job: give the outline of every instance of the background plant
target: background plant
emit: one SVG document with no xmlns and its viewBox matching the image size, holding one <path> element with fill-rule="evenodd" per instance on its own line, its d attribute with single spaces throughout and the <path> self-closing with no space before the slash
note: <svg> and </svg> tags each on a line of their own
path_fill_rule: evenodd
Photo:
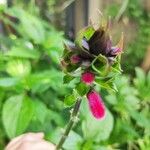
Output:
<svg viewBox="0 0 150 150">
<path fill-rule="evenodd" d="M 62 41 L 64 41 L 63 32 L 57 31 L 52 23 L 45 18 L 41 17 L 40 12 L 34 4 L 29 3 L 28 8 L 22 1 L 18 1 L 21 3 L 15 2 L 15 7 L 8 9 L 5 7 L 1 6 L 0 11 L 0 23 L 5 25 L 4 30 L 0 30 L 0 115 L 0 149 L 4 150 L 4 147 L 12 137 L 16 136 L 25 132 L 32 131 L 43 131 L 46 135 L 46 139 L 54 143 L 58 143 L 59 138 L 63 132 L 63 128 L 69 120 L 69 110 L 68 103 L 64 103 L 65 95 L 69 95 L 72 91 L 72 89 L 77 81 L 73 80 L 70 84 L 63 85 L 63 74 L 59 64 L 59 60 L 62 55 L 63 47 Z M 128 18 L 135 25 L 138 30 L 135 35 L 135 40 L 131 40 L 129 46 L 127 42 L 124 57 L 122 60 L 123 68 L 126 73 L 122 76 L 118 76 L 115 80 L 118 91 L 117 93 L 109 93 L 103 89 L 100 90 L 106 106 L 108 115 L 103 121 L 99 122 L 95 121 L 91 116 L 85 99 L 82 101 L 80 113 L 81 120 L 74 127 L 64 145 L 64 149 L 69 150 L 93 150 L 128 149 L 149 150 L 150 142 L 149 102 L 150 98 L 149 92 L 150 86 L 150 73 L 145 73 L 139 68 L 134 69 L 140 63 L 145 53 L 145 48 L 147 47 L 149 34 L 149 22 L 148 15 L 139 1 L 129 1 L 128 6 L 123 16 L 124 19 Z M 108 14 L 116 16 L 115 12 L 118 13 L 118 5 L 113 3 L 109 5 Z M 3 15 L 7 15 L 15 17 L 15 22 L 8 17 Z M 71 100 L 74 100 L 72 96 Z"/>
</svg>

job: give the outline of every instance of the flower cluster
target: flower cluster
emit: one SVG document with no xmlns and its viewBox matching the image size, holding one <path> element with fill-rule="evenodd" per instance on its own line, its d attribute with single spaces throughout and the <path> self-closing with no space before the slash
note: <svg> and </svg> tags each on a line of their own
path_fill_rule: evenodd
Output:
<svg viewBox="0 0 150 150">
<path fill-rule="evenodd" d="M 95 30 L 94 27 L 90 26 L 87 27 L 80 32 L 76 39 L 75 44 L 69 44 L 65 45 L 65 48 L 62 60 L 61 62 L 65 73 L 70 76 L 74 78 L 80 77 L 80 82 L 84 83 L 88 89 L 84 94 L 87 96 L 89 107 L 92 113 L 95 118 L 100 119 L 104 117 L 105 115 L 105 107 L 102 99 L 99 93 L 95 91 L 95 86 L 99 85 L 97 86 L 103 87 L 107 89 L 113 89 L 113 80 L 116 75 L 117 74 L 121 72 L 120 65 L 120 54 L 122 53 L 123 43 L 123 33 L 120 40 L 116 46 L 112 46 L 112 41 L 111 37 L 109 33 L 109 28 L 107 24 L 104 26 L 101 25 L 99 29 Z"/>
</svg>

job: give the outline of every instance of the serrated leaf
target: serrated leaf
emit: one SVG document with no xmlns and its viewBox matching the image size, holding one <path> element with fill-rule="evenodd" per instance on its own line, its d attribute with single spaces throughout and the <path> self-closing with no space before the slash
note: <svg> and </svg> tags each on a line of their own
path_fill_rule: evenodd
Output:
<svg viewBox="0 0 150 150">
<path fill-rule="evenodd" d="M 86 110 L 88 110 L 84 108 L 86 107 L 86 108 L 88 107 L 86 102 L 85 102 L 81 104 L 85 106 L 80 108 L 82 109 L 83 107 L 85 110 L 83 110 L 81 111 L 84 118 L 85 118 L 82 123 L 82 129 L 84 136 L 85 139 L 90 139 L 97 142 L 102 141 L 103 141 L 109 138 L 111 132 L 112 132 L 114 121 L 113 117 L 109 110 L 107 109 L 105 118 L 102 120 L 97 120 L 93 117 L 89 111 L 84 111 Z"/>
<path fill-rule="evenodd" d="M 100 54 L 101 55 L 99 55 L 93 60 L 92 65 L 93 70 L 97 72 L 99 74 L 103 76 L 106 76 L 109 70 L 109 65 L 108 61 L 106 57 Z"/>
<path fill-rule="evenodd" d="M 144 86 L 145 82 L 145 78 L 146 78 L 143 70 L 137 67 L 135 70 L 136 71 L 136 75 L 137 79 L 135 79 L 135 84 L 139 86 Z"/>
<path fill-rule="evenodd" d="M 31 100 L 27 97 L 25 97 L 22 95 L 16 95 L 18 96 L 13 96 L 8 99 L 4 104 L 2 112 L 2 119 L 4 126 L 6 132 L 9 138 L 12 138 L 18 135 L 23 133 L 25 131 L 29 124 L 32 118 L 33 114 L 33 104 Z"/>
<path fill-rule="evenodd" d="M 75 42 L 78 46 L 82 47 L 82 40 L 84 36 L 88 41 L 94 33 L 95 31 L 93 27 L 90 26 L 85 28 L 81 30 L 80 30 L 78 34 Z"/>
<path fill-rule="evenodd" d="M 26 60 L 22 59 L 24 60 L 20 59 L 14 59 L 9 61 L 8 62 L 6 67 L 6 71 L 12 76 L 17 77 L 23 77 L 29 75 L 31 71 L 31 66 L 30 61 Z"/>
<path fill-rule="evenodd" d="M 88 86 L 85 84 L 81 82 L 77 84 L 76 89 L 78 93 L 80 96 L 84 96 L 86 93 L 87 95 L 87 93 L 89 90 L 89 86 Z"/>
<path fill-rule="evenodd" d="M 19 79 L 15 78 L 7 77 L 3 78 L 0 78 L 0 87 L 9 87 L 14 86 L 18 83 Z"/>
<path fill-rule="evenodd" d="M 63 78 L 63 83 L 66 84 L 73 80 L 75 78 L 73 76 L 69 75 L 65 75 Z"/>
<path fill-rule="evenodd" d="M 37 120 L 38 120 L 42 123 L 40 124 L 43 124 L 47 116 L 48 112 L 48 110 L 45 104 L 42 102 L 38 100 L 34 100 L 33 102 L 34 108 L 34 114 Z"/>
<path fill-rule="evenodd" d="M 71 106 L 75 103 L 76 99 L 74 95 L 75 94 L 71 94 L 71 95 L 66 96 L 64 100 L 64 103 L 65 105 L 70 107 Z"/>
<path fill-rule="evenodd" d="M 21 58 L 25 58 L 38 59 L 40 54 L 39 53 L 39 52 L 35 50 L 31 50 L 26 48 L 26 49 L 22 47 L 13 47 L 11 50 L 6 53 L 5 52 L 5 56 L 15 57 L 19 58 L 17 57 Z"/>
<path fill-rule="evenodd" d="M 100 88 L 101 87 L 108 90 L 115 92 L 117 92 L 118 91 L 116 86 L 114 82 L 114 79 L 112 78 L 107 78 L 105 79 L 95 79 L 95 81 L 99 86 L 100 84 Z M 107 79 L 108 79 L 108 80 L 107 81 Z"/>
<path fill-rule="evenodd" d="M 84 101 L 86 100 L 82 101 L 81 106 L 81 113 L 84 118 L 82 124 L 82 129 L 84 136 L 86 140 L 92 140 L 97 142 L 102 141 L 108 139 L 113 128 L 113 126 L 114 120 L 112 115 L 108 109 L 107 109 L 105 118 L 102 120 L 98 120 L 93 117 L 90 112 L 88 108 L 88 105 L 86 101 Z"/>
<path fill-rule="evenodd" d="M 79 150 L 81 147 L 81 143 L 82 145 L 83 140 L 80 135 L 73 131 L 71 131 L 68 136 L 63 146 L 64 149 L 67 150 Z"/>
<path fill-rule="evenodd" d="M 69 134 L 66 139 L 65 143 L 63 144 L 63 148 L 66 150 L 79 150 L 81 149 L 81 145 L 83 141 L 82 137 L 78 134 L 72 130 L 71 130 Z M 52 142 L 56 144 L 58 143 L 62 135 L 62 129 L 58 127 L 52 132 L 51 131 L 50 137 L 49 137 Z"/>
</svg>

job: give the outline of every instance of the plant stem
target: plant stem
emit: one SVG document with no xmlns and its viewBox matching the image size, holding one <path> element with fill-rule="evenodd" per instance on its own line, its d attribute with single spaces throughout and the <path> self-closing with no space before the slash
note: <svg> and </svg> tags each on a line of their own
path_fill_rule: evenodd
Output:
<svg viewBox="0 0 150 150">
<path fill-rule="evenodd" d="M 65 131 L 62 136 L 57 146 L 56 145 L 56 150 L 60 150 L 58 149 L 62 148 L 63 145 L 69 133 L 73 127 L 74 123 L 76 122 L 76 118 L 78 114 L 81 102 L 81 98 L 80 100 L 79 98 L 75 104 L 74 109 L 73 107 L 73 112 L 72 113 L 69 121 Z"/>
</svg>

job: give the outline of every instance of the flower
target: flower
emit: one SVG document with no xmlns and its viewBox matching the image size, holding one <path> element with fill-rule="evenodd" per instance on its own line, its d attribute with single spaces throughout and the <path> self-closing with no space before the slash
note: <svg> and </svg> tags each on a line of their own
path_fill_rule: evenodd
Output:
<svg viewBox="0 0 150 150">
<path fill-rule="evenodd" d="M 84 72 L 81 76 L 81 81 L 88 85 L 91 85 L 89 84 L 93 83 L 94 79 L 95 79 L 95 75 L 91 72 Z"/>
<path fill-rule="evenodd" d="M 63 55 L 62 62 L 61 62 L 65 73 L 73 78 L 70 79 L 78 78 L 81 78 L 77 82 L 82 82 L 86 84 L 83 86 L 81 86 L 83 84 L 77 83 L 76 87 L 75 88 L 80 96 L 86 95 L 88 100 L 89 107 L 93 116 L 97 119 L 103 119 L 106 113 L 104 104 L 102 99 L 99 93 L 97 93 L 94 89 L 96 85 L 101 86 L 101 84 L 105 85 L 104 88 L 108 89 L 117 90 L 112 87 L 115 75 L 121 73 L 120 61 L 120 57 L 119 57 L 123 50 L 123 37 L 124 39 L 123 33 L 117 45 L 113 47 L 112 40 L 112 39 L 109 33 L 109 26 L 108 24 L 99 26 L 101 27 L 97 30 L 92 26 L 87 27 L 82 30 L 79 33 L 76 39 L 75 43 L 69 43 L 64 45 L 65 47 Z M 82 93 L 79 91 L 81 88 L 85 88 Z"/>
<path fill-rule="evenodd" d="M 93 115 L 96 119 L 100 119 L 104 118 L 105 114 L 105 107 L 101 97 L 96 91 L 91 91 L 87 94 L 88 104 L 89 102 L 89 107 Z"/>
<path fill-rule="evenodd" d="M 110 57 L 111 59 L 116 57 L 116 56 L 122 52 L 123 46 L 123 35 L 122 33 L 121 38 L 119 42 L 116 46 L 112 46 L 112 41 L 108 32 L 103 29 L 99 28 L 99 29 L 95 31 L 89 40 L 88 40 L 84 37 L 83 36 L 82 43 L 82 47 L 85 49 L 86 53 L 85 52 L 80 56 L 84 57 L 83 56 L 88 54 L 89 56 L 88 60 L 89 59 L 89 57 L 90 59 L 92 54 L 94 59 L 94 56 L 98 56 L 99 54 L 103 55 L 109 60 Z"/>
<path fill-rule="evenodd" d="M 79 39 L 77 41 L 79 40 L 79 42 L 75 42 L 75 44 L 71 43 L 68 43 L 68 45 L 65 45 L 65 54 L 63 58 L 64 61 L 66 62 L 70 62 L 72 65 L 77 64 L 79 65 L 73 68 L 76 70 L 79 66 L 80 67 L 84 66 L 85 62 L 89 64 L 91 64 L 95 58 L 99 56 L 100 55 L 102 55 L 108 59 L 109 65 L 112 65 L 114 62 L 116 57 L 121 53 L 122 53 L 123 47 L 123 38 L 124 40 L 123 32 L 120 39 L 117 45 L 115 46 L 112 45 L 112 39 L 109 33 L 109 28 L 106 26 L 100 26 L 100 28 L 96 30 L 91 26 L 88 27 L 87 27 L 83 30 L 83 34 L 79 36 Z M 89 37 L 86 36 L 86 34 L 90 32 L 91 30 L 91 33 Z M 68 49 L 68 53 L 67 51 Z M 87 67 L 89 67 L 88 65 Z"/>
</svg>

